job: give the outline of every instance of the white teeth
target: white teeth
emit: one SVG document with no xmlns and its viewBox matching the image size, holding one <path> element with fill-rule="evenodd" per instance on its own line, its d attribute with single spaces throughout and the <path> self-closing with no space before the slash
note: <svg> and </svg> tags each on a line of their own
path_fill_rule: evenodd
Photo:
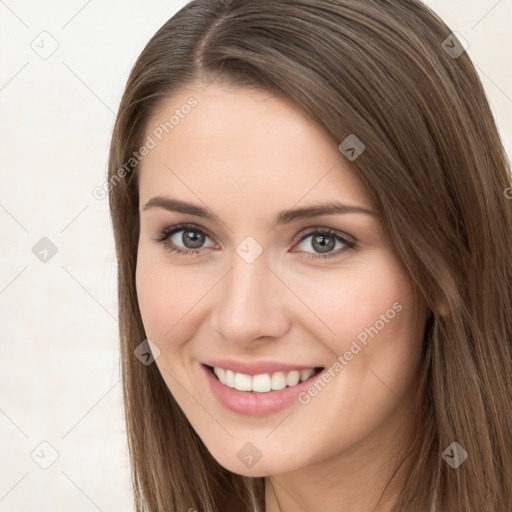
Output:
<svg viewBox="0 0 512 512">
<path fill-rule="evenodd" d="M 306 380 L 311 377 L 314 373 L 314 370 L 312 369 L 308 369 L 304 370 L 301 370 L 301 376 L 300 381 L 302 382 Z"/>
<path fill-rule="evenodd" d="M 267 392 L 273 389 L 271 385 L 271 379 L 269 374 L 261 374 L 252 376 L 252 385 L 251 390 L 258 392 Z"/>
<path fill-rule="evenodd" d="M 234 388 L 240 391 L 252 391 L 262 393 L 268 392 L 272 390 L 281 390 L 288 386 L 293 386 L 308 379 L 315 373 L 315 369 L 295 370 L 288 372 L 278 371 L 271 374 L 261 374 L 252 376 L 217 367 L 214 367 L 213 371 L 221 383 L 229 387 Z"/>
<path fill-rule="evenodd" d="M 288 386 L 292 386 L 298 384 L 300 380 L 301 375 L 299 371 L 292 371 L 287 374 L 286 379 L 286 385 Z"/>
<path fill-rule="evenodd" d="M 251 376 L 244 374 L 239 373 L 235 373 L 235 389 L 242 391 L 251 391 L 252 389 L 252 380 Z"/>
<path fill-rule="evenodd" d="M 225 384 L 230 387 L 234 388 L 235 386 L 235 374 L 233 371 L 229 370 L 225 370 L 225 380 L 224 384 Z"/>
<path fill-rule="evenodd" d="M 279 371 L 272 374 L 271 383 L 272 390 L 280 390 L 285 388 L 286 386 L 286 377 L 284 372 Z"/>
<path fill-rule="evenodd" d="M 216 367 L 215 366 L 214 371 L 215 375 L 218 377 L 221 382 L 225 382 L 225 376 L 226 370 L 222 368 Z"/>
</svg>

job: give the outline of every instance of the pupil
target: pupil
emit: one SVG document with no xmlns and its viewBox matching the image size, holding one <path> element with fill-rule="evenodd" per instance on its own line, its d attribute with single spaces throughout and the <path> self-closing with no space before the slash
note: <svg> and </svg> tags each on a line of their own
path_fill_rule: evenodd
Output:
<svg viewBox="0 0 512 512">
<path fill-rule="evenodd" d="M 313 247 L 319 252 L 323 253 L 328 252 L 334 248 L 335 242 L 333 237 L 321 235 L 316 235 L 318 236 L 313 237 L 312 242 Z"/>
<path fill-rule="evenodd" d="M 204 234 L 200 234 L 196 232 L 190 231 L 184 231 L 182 238 L 182 241 L 186 247 L 191 248 L 196 248 L 201 247 L 204 241 Z"/>
</svg>

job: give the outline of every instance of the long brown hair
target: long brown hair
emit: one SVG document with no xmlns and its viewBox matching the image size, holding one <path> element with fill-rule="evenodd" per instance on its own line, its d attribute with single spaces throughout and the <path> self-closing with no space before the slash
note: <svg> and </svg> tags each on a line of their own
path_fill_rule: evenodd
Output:
<svg viewBox="0 0 512 512">
<path fill-rule="evenodd" d="M 365 150 L 352 164 L 368 191 L 401 261 L 430 308 L 425 334 L 421 382 L 421 405 L 409 451 L 413 464 L 395 512 L 418 511 L 510 512 L 512 508 L 512 261 L 510 254 L 512 235 L 512 201 L 505 198 L 511 185 L 510 166 L 481 83 L 468 54 L 437 15 L 417 0 L 193 0 L 164 24 L 147 44 L 131 71 L 120 106 L 112 138 L 109 165 L 109 198 L 116 244 L 123 389 L 136 507 L 137 512 L 188 511 L 264 511 L 264 480 L 233 474 L 218 464 L 202 443 L 167 388 L 155 364 L 144 366 L 133 353 L 145 337 L 135 289 L 136 260 L 139 230 L 137 174 L 138 160 L 132 156 L 144 143 L 148 122 L 165 100 L 185 86 L 214 80 L 243 87 L 255 87 L 285 95 L 325 128 L 337 145 L 354 133 L 365 145 Z M 468 459 L 455 470 L 440 455 L 455 440 L 468 452 Z"/>
</svg>

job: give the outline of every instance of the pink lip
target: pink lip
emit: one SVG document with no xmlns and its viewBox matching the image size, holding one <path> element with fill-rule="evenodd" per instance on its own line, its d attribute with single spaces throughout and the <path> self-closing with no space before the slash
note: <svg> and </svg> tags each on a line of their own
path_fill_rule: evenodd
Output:
<svg viewBox="0 0 512 512">
<path fill-rule="evenodd" d="M 209 367 L 201 363 L 201 367 L 212 393 L 223 406 L 233 412 L 249 416 L 263 416 L 275 413 L 289 406 L 298 401 L 298 397 L 300 393 L 305 391 L 311 384 L 314 379 L 318 378 L 318 373 L 306 380 L 294 386 L 288 387 L 280 390 L 261 393 L 250 391 L 240 391 L 222 384 L 213 373 Z"/>
<path fill-rule="evenodd" d="M 321 366 L 310 365 L 306 366 L 302 365 L 295 365 L 287 363 L 274 361 L 259 361 L 247 362 L 228 359 L 214 359 L 216 360 L 203 361 L 203 364 L 213 367 L 218 367 L 230 370 L 234 372 L 241 373 L 252 376 L 267 373 L 273 373 L 278 371 L 282 371 L 286 372 L 296 370 L 300 370 L 312 368 L 318 368 Z"/>
</svg>

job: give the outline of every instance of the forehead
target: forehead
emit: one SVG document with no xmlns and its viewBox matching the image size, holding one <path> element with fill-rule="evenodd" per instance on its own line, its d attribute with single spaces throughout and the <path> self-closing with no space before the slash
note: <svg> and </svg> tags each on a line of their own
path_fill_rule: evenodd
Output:
<svg viewBox="0 0 512 512">
<path fill-rule="evenodd" d="M 147 127 L 145 140 L 150 137 L 155 145 L 141 163 L 140 190 L 141 202 L 156 194 L 180 195 L 192 199 L 207 199 L 214 202 L 236 198 L 237 205 L 267 206 L 289 204 L 308 199 L 345 201 L 369 207 L 366 192 L 355 171 L 340 152 L 336 141 L 319 125 L 308 119 L 302 111 L 290 100 L 266 91 L 244 88 L 235 88 L 212 84 L 207 87 L 190 87 L 171 96 L 153 116 Z"/>
</svg>

